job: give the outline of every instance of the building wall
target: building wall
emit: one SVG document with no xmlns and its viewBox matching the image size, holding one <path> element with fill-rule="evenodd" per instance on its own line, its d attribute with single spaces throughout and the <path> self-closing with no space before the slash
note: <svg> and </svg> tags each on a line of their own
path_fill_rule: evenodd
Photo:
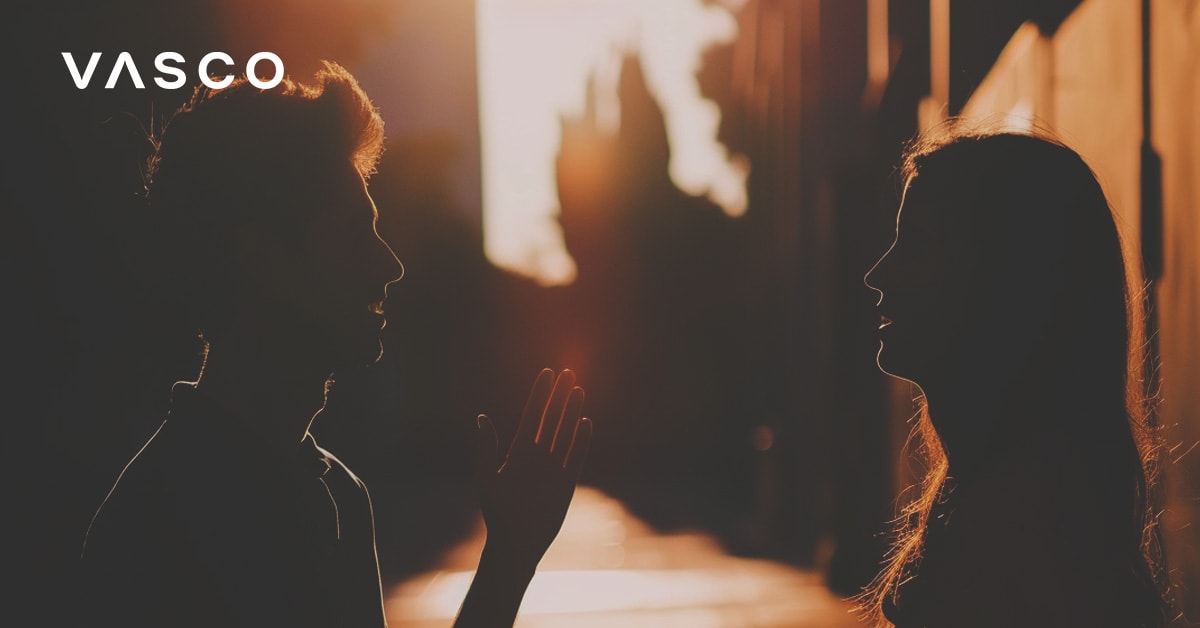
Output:
<svg viewBox="0 0 1200 628">
<path fill-rule="evenodd" d="M 1196 118 L 1200 105 L 1200 1 L 1160 0 L 1152 4 L 1152 89 L 1153 141 L 1163 160 L 1164 202 L 1164 275 L 1157 291 L 1161 327 L 1160 340 L 1163 358 L 1162 423 L 1173 430 L 1173 443 L 1180 447 L 1170 456 L 1174 463 L 1167 468 L 1168 508 L 1166 518 L 1171 567 L 1176 570 L 1190 619 L 1200 619 L 1200 446 L 1200 332 L 1200 169 L 1200 123 Z"/>
</svg>

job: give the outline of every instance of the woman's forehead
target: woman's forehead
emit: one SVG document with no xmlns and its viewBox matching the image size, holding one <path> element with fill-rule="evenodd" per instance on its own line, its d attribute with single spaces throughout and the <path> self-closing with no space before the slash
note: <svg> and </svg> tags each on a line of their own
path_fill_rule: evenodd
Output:
<svg viewBox="0 0 1200 628">
<path fill-rule="evenodd" d="M 909 180 L 903 193 L 897 219 L 897 227 L 905 226 L 912 227 L 919 226 L 934 222 L 936 211 L 932 206 L 938 199 L 933 195 L 929 193 L 928 186 L 917 183 L 917 177 Z"/>
<path fill-rule="evenodd" d="M 930 184 L 930 180 L 912 180 L 905 191 L 896 224 L 898 238 L 911 244 L 964 254 L 964 249 L 974 249 L 987 248 L 990 234 L 980 225 L 978 213 L 982 210 L 977 199 Z"/>
<path fill-rule="evenodd" d="M 900 214 L 901 220 L 908 222 L 931 221 L 941 224 L 952 223 L 956 226 L 965 226 L 974 220 L 986 202 L 984 192 L 977 187 L 971 189 L 960 181 L 956 181 L 951 178 L 922 175 L 910 178 L 903 193 Z"/>
</svg>

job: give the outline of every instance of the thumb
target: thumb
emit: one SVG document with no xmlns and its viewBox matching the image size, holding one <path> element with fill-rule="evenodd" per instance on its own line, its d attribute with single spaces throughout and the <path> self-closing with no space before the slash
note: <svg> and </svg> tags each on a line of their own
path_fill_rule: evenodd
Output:
<svg viewBox="0 0 1200 628">
<path fill-rule="evenodd" d="M 498 439 L 495 428 L 490 420 L 486 415 L 480 414 L 477 418 L 476 451 L 476 480 L 479 487 L 483 488 L 488 480 L 495 474 L 499 466 L 498 445 Z"/>
</svg>

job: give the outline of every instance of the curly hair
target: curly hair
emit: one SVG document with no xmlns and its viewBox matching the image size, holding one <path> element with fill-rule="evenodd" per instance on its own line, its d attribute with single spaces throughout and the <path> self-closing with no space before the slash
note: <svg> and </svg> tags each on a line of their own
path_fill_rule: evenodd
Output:
<svg viewBox="0 0 1200 628">
<path fill-rule="evenodd" d="M 158 137 L 151 137 L 154 148 L 146 167 L 147 205 L 160 237 L 163 260 L 171 275 L 170 286 L 186 317 L 206 335 L 212 318 L 232 296 L 224 293 L 232 273 L 240 272 L 223 258 L 226 239 L 247 225 L 267 226 L 277 230 L 294 229 L 303 224 L 308 200 L 315 186 L 349 164 L 366 180 L 374 173 L 384 147 L 383 120 L 352 74 L 336 63 L 325 61 L 309 85 L 287 78 L 271 89 L 258 89 L 243 76 L 222 89 L 196 88 L 190 100 L 173 114 Z"/>
</svg>

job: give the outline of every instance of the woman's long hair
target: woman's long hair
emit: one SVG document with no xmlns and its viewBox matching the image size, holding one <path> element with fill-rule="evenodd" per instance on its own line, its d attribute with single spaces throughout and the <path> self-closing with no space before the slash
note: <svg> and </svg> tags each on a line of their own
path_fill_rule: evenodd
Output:
<svg viewBox="0 0 1200 628">
<path fill-rule="evenodd" d="M 1166 579 L 1161 569 L 1161 548 L 1150 490 L 1156 484 L 1160 446 L 1151 418 L 1151 398 L 1146 385 L 1144 290 L 1139 264 L 1128 262 L 1113 215 L 1095 175 L 1075 152 L 1045 134 L 964 131 L 961 126 L 910 144 L 900 173 L 906 183 L 928 173 L 934 190 L 947 192 L 986 223 L 982 246 L 1037 258 L 1039 247 L 1064 247 L 1053 260 L 1063 268 L 1043 270 L 1020 280 L 1032 283 L 1056 281 L 1052 315 L 1036 342 L 1040 357 L 1053 356 L 1048 373 L 1055 381 L 1055 394 L 1074 396 L 1059 426 L 1079 435 L 1089 470 L 1105 488 L 1098 492 L 1106 513 L 1116 513 L 1115 521 L 1096 522 L 1125 540 L 1122 567 L 1133 573 L 1140 586 L 1139 619 L 1149 625 L 1165 625 L 1169 601 Z M 855 598 L 859 608 L 874 625 L 887 625 L 882 608 L 895 601 L 900 586 L 912 576 L 923 555 L 931 514 L 939 503 L 953 498 L 947 449 L 955 452 L 955 443 L 942 441 L 923 399 L 919 399 L 918 418 L 904 450 L 920 465 L 913 495 L 895 521 L 894 538 L 879 575 Z M 1030 440 L 1046 425 L 1013 420 Z"/>
</svg>

